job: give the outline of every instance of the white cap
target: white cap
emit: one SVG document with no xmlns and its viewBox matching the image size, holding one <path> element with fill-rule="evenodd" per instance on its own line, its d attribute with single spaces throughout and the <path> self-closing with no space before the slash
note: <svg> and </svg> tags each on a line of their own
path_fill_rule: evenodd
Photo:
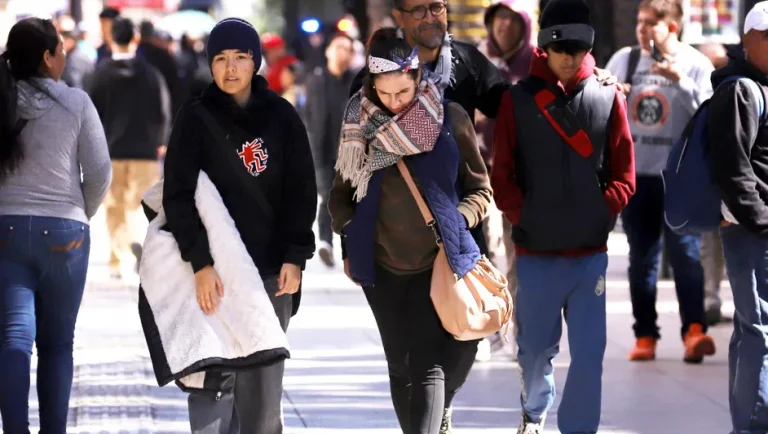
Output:
<svg viewBox="0 0 768 434">
<path fill-rule="evenodd" d="M 746 34 L 751 30 L 764 31 L 768 30 L 768 1 L 762 1 L 755 4 L 755 6 L 750 10 L 745 19 L 744 34 Z"/>
</svg>

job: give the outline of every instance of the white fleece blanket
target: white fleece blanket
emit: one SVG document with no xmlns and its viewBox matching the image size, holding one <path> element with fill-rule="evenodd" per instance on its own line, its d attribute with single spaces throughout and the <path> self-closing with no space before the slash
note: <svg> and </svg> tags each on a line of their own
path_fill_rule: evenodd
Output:
<svg viewBox="0 0 768 434">
<path fill-rule="evenodd" d="M 170 369 L 176 375 L 197 362 L 210 358 L 235 359 L 272 349 L 289 348 L 288 340 L 281 327 L 258 271 L 251 259 L 217 189 L 207 175 L 201 171 L 195 195 L 196 206 L 207 232 L 215 268 L 223 284 L 224 295 L 215 314 L 210 316 L 204 314 L 197 302 L 195 277 L 191 265 L 182 260 L 178 245 L 171 233 L 159 230 L 167 222 L 162 206 L 162 181 L 150 189 L 144 197 L 144 202 L 159 214 L 149 225 L 140 266 L 140 275 L 143 288 L 155 320 Z M 189 388 L 202 388 L 205 374 L 201 372 L 184 377 L 179 381 Z"/>
</svg>

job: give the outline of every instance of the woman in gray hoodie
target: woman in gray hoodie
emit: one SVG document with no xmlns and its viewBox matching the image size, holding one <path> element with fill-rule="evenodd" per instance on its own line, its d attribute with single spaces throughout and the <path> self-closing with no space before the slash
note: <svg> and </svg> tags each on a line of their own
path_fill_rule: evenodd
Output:
<svg viewBox="0 0 768 434">
<path fill-rule="evenodd" d="M 37 383 L 41 432 L 54 434 L 65 433 L 73 369 L 73 341 L 75 324 L 85 285 L 90 246 L 89 219 L 95 214 L 107 191 L 111 178 L 111 168 L 105 136 L 96 110 L 86 93 L 59 82 L 66 61 L 62 40 L 51 21 L 31 17 L 14 25 L 8 36 L 7 51 L 0 56 L 0 411 L 4 432 L 13 434 L 29 432 L 28 401 L 33 340 L 38 350 Z"/>
</svg>

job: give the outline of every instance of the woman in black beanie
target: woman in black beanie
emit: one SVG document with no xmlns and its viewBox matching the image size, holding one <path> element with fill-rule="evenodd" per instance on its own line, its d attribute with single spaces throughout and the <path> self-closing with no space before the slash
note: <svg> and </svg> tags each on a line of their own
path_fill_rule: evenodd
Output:
<svg viewBox="0 0 768 434">
<path fill-rule="evenodd" d="M 207 55 L 214 80 L 198 99 L 190 102 L 180 110 L 173 128 L 166 158 L 162 205 L 167 219 L 167 226 L 177 242 L 183 259 L 189 263 L 195 273 L 198 306 L 208 315 L 215 315 L 226 290 L 214 266 L 208 237 L 196 207 L 195 196 L 200 170 L 207 175 L 218 190 L 251 259 L 258 270 L 283 331 L 298 307 L 298 298 L 305 262 L 314 255 L 315 238 L 312 228 L 316 213 L 317 195 L 313 162 L 305 127 L 291 104 L 269 90 L 266 80 L 257 74 L 262 60 L 260 38 L 253 26 L 243 20 L 231 18 L 218 23 L 211 32 L 207 45 Z M 281 403 L 284 366 L 283 361 L 267 366 L 251 366 L 232 372 L 221 373 L 222 383 L 214 396 L 192 393 L 189 398 L 190 422 L 193 433 L 228 433 L 279 434 L 283 432 Z"/>
</svg>

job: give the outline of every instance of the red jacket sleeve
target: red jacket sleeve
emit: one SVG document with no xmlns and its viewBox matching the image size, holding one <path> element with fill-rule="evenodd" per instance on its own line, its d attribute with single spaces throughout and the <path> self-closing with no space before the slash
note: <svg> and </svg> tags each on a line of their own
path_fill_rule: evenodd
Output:
<svg viewBox="0 0 768 434">
<path fill-rule="evenodd" d="M 627 116 L 627 102 L 622 93 L 617 92 L 611 115 L 611 130 L 608 143 L 610 160 L 609 162 L 610 174 L 605 194 L 605 199 L 609 208 L 614 215 L 618 215 L 628 203 L 635 191 L 635 170 L 633 142 Z"/>
<path fill-rule="evenodd" d="M 491 173 L 491 184 L 494 191 L 494 200 L 499 210 L 503 212 L 512 224 L 518 224 L 523 201 L 523 195 L 516 179 L 515 149 L 517 140 L 513 105 L 511 92 L 507 91 L 503 94 L 495 124 L 493 138 L 493 163 Z"/>
</svg>

